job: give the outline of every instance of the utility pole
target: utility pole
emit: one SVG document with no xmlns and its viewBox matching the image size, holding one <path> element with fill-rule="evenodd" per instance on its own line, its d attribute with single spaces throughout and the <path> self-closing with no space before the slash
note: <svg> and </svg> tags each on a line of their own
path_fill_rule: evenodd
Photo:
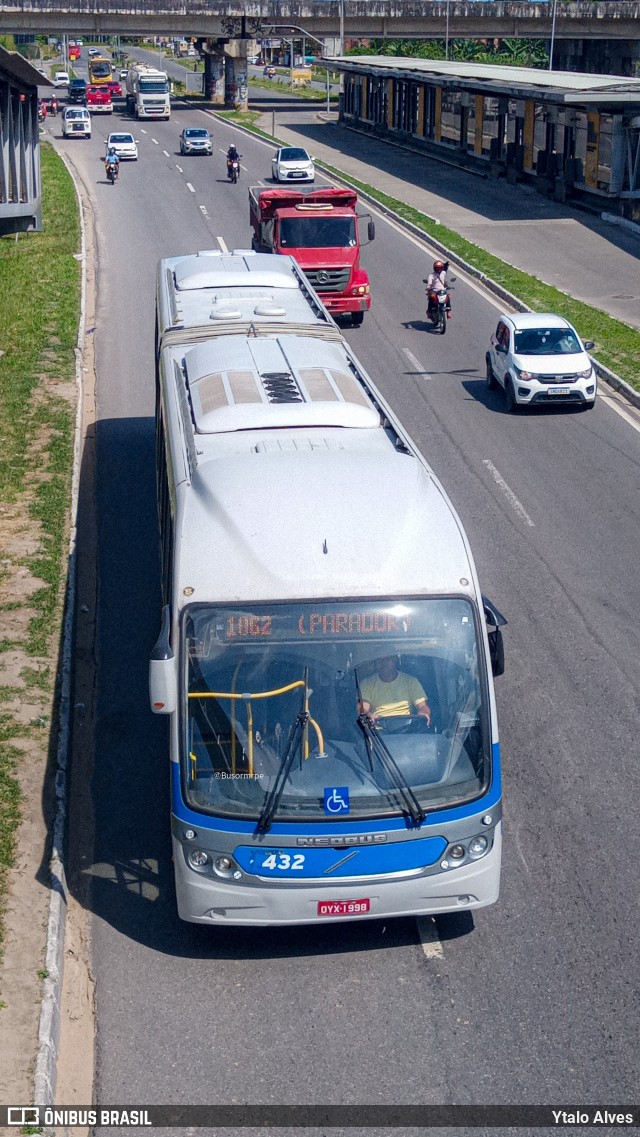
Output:
<svg viewBox="0 0 640 1137">
<path fill-rule="evenodd" d="M 557 0 L 553 0 L 552 7 L 552 22 L 551 35 L 549 59 L 549 71 L 553 71 L 553 60 L 554 48 L 555 34 L 556 18 Z"/>
</svg>

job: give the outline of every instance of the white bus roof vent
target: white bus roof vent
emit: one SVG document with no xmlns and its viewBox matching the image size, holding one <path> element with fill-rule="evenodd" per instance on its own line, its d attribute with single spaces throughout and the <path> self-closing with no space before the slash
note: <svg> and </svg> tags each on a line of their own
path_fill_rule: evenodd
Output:
<svg viewBox="0 0 640 1137">
<path fill-rule="evenodd" d="M 242 310 L 229 304 L 214 304 L 210 316 L 211 320 L 222 321 L 237 321 L 242 320 L 243 316 Z"/>
<path fill-rule="evenodd" d="M 272 317 L 285 317 L 287 314 L 286 309 L 272 302 L 270 304 L 268 301 L 257 304 L 254 309 L 255 316 Z"/>
</svg>

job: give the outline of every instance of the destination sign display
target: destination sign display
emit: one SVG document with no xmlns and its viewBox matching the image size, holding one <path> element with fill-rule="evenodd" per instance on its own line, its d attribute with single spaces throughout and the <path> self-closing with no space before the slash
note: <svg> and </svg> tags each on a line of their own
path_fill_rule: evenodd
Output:
<svg viewBox="0 0 640 1137">
<path fill-rule="evenodd" d="M 322 641 L 393 641 L 394 647 L 399 647 L 403 641 L 425 640 L 434 637 L 468 634 L 473 624 L 472 606 L 464 599 L 436 598 L 403 601 L 323 602 L 294 602 L 238 608 L 215 609 L 195 606 L 190 610 L 188 636 L 206 655 L 206 644 L 230 645 L 246 643 L 263 644 L 282 642 L 308 643 Z"/>
</svg>

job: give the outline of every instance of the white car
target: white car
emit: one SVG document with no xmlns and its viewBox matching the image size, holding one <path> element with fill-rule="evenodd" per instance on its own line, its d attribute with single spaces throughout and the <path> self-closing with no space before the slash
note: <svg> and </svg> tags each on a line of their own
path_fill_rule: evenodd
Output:
<svg viewBox="0 0 640 1137">
<path fill-rule="evenodd" d="M 113 147 L 118 157 L 122 160 L 137 160 L 138 154 L 137 141 L 131 133 L 127 132 L 111 132 L 106 141 L 106 152 Z"/>
<path fill-rule="evenodd" d="M 91 118 L 89 113 L 85 107 L 72 106 L 64 108 L 62 122 L 62 133 L 64 138 L 75 137 L 80 137 L 91 138 Z"/>
<path fill-rule="evenodd" d="M 528 312 L 501 316 L 486 355 L 486 378 L 489 389 L 499 386 L 503 387 L 508 411 L 515 412 L 521 407 L 546 404 L 573 404 L 585 409 L 594 407 L 597 390 L 597 376 L 588 353 L 595 346 L 592 341 L 582 341 L 573 327 L 561 316 Z"/>
<path fill-rule="evenodd" d="M 282 147 L 277 150 L 272 160 L 272 179 L 277 182 L 288 181 L 297 181 L 313 182 L 315 178 L 314 160 L 305 149 L 297 147 Z"/>
<path fill-rule="evenodd" d="M 68 87 L 69 83 L 69 74 L 65 71 L 59 70 L 54 73 L 53 81 L 54 87 Z"/>
</svg>

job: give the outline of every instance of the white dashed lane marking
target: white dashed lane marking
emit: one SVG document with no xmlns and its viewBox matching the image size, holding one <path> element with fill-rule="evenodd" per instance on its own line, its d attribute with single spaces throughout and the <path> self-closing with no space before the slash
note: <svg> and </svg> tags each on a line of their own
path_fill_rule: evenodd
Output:
<svg viewBox="0 0 640 1137">
<path fill-rule="evenodd" d="M 491 460 L 483 460 L 483 464 L 487 467 L 497 485 L 501 488 L 510 505 L 525 523 L 528 527 L 535 527 L 535 524 L 526 511 L 524 507 L 504 479 Z"/>
<path fill-rule="evenodd" d="M 414 354 L 408 348 L 402 348 L 403 352 L 406 357 L 414 369 L 416 374 L 420 375 L 423 379 L 430 380 L 432 377 L 430 373 L 426 370 Z"/>
</svg>

